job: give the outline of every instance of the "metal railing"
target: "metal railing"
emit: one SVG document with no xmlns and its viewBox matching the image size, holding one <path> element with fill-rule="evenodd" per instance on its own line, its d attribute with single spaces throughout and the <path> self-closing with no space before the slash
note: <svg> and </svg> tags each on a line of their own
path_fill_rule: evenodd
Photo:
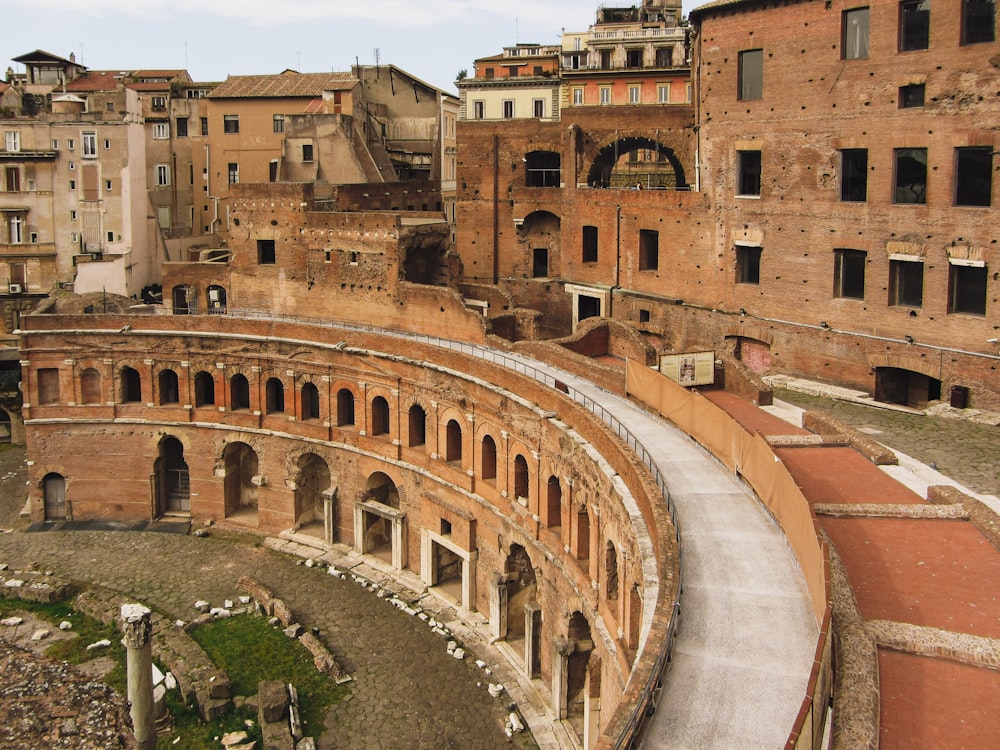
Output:
<svg viewBox="0 0 1000 750">
<path fill-rule="evenodd" d="M 229 308 L 227 317 L 294 323 L 348 331 L 359 331 L 419 342 L 473 356 L 529 377 L 564 394 L 585 408 L 613 431 L 633 452 L 652 477 L 664 500 L 675 532 L 674 537 L 678 547 L 678 597 L 672 604 L 672 613 L 665 640 L 660 646 L 650 677 L 640 692 L 635 710 L 615 741 L 613 747 L 619 749 L 634 747 L 646 721 L 653 713 L 662 687 L 663 675 L 670 660 L 680 611 L 680 595 L 683 590 L 681 532 L 675 506 L 664 477 L 653 457 L 639 439 L 618 417 L 599 402 L 545 370 L 524 362 L 522 358 L 483 345 L 451 340 L 429 335 L 382 328 L 353 322 Z M 617 398 L 615 394 L 593 385 L 609 396 Z"/>
</svg>

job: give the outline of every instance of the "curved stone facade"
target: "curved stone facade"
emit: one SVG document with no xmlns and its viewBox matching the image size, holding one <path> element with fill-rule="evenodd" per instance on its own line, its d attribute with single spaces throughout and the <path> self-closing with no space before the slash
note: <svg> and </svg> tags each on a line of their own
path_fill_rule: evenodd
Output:
<svg viewBox="0 0 1000 750">
<path fill-rule="evenodd" d="M 25 419 L 30 454 L 29 487 L 33 520 L 150 519 L 178 514 L 275 535 L 290 528 L 374 557 L 397 571 L 409 570 L 466 611 L 480 612 L 513 661 L 548 694 L 553 717 L 568 718 L 590 742 L 615 718 L 642 644 L 656 649 L 664 640 L 656 610 L 668 612 L 677 592 L 675 534 L 654 485 L 630 452 L 599 420 L 561 391 L 474 356 L 403 337 L 290 323 L 208 316 L 133 316 L 125 317 L 43 315 L 26 320 Z"/>
</svg>

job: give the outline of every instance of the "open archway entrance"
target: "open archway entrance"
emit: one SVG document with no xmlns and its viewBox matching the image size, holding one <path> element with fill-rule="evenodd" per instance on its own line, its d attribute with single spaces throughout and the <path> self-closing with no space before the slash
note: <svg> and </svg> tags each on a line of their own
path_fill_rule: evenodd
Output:
<svg viewBox="0 0 1000 750">
<path fill-rule="evenodd" d="M 523 650 L 524 657 L 523 666 L 525 673 L 532 678 L 538 677 L 540 672 L 541 608 L 537 600 L 538 585 L 532 561 L 523 547 L 517 544 L 512 544 L 504 568 L 506 611 L 506 642 L 514 649 Z"/>
<path fill-rule="evenodd" d="M 152 484 L 154 503 L 154 515 L 157 517 L 165 515 L 177 514 L 190 515 L 190 497 L 189 468 L 184 459 L 182 443 L 176 437 L 168 436 L 159 441 L 159 456 L 154 462 Z"/>
<path fill-rule="evenodd" d="M 225 517 L 243 523 L 256 525 L 258 506 L 258 487 L 254 480 L 258 475 L 259 460 L 257 454 L 251 446 L 241 442 L 235 442 L 226 446 L 223 457 L 224 461 L 224 487 Z"/>
<path fill-rule="evenodd" d="M 941 381 L 921 373 L 899 368 L 887 367 L 877 367 L 875 373 L 875 401 L 919 408 L 926 408 L 930 402 L 940 400 L 941 396 Z"/>
<path fill-rule="evenodd" d="M 331 475 L 327 463 L 319 456 L 313 453 L 306 453 L 298 458 L 294 495 L 295 526 L 302 532 L 332 541 L 328 536 L 325 520 L 329 509 L 332 521 L 333 507 L 328 508 L 333 498 L 330 487 L 331 483 Z"/>
<path fill-rule="evenodd" d="M 594 159 L 587 177 L 588 184 L 594 187 L 625 189 L 666 190 L 689 189 L 683 167 L 673 150 L 653 138 L 638 136 L 622 137 L 605 146 Z"/>
<path fill-rule="evenodd" d="M 567 648 L 563 649 L 565 661 L 565 718 L 581 740 L 584 747 L 590 747 L 596 738 L 599 724 L 600 694 L 600 666 L 597 660 L 592 663 L 591 656 L 594 646 L 589 622 L 581 612 L 577 611 L 570 616 L 567 635 Z"/>
<path fill-rule="evenodd" d="M 390 564 L 396 569 L 401 569 L 407 566 L 406 529 L 406 515 L 401 511 L 399 492 L 393 480 L 383 472 L 374 472 L 367 480 L 364 496 L 355 504 L 355 544 L 359 552 L 372 555 Z"/>
</svg>

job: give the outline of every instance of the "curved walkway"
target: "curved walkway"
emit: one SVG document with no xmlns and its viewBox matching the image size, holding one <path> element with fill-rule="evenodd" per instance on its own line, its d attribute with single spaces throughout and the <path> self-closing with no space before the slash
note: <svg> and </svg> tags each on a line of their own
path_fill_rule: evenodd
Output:
<svg viewBox="0 0 1000 750">
<path fill-rule="evenodd" d="M 531 369 L 567 384 L 574 399 L 588 400 L 628 427 L 666 480 L 681 532 L 681 565 L 684 584 L 679 628 L 659 705 L 642 741 L 645 748 L 783 748 L 803 699 L 812 664 L 818 631 L 798 568 L 782 534 L 746 488 L 683 433 L 626 400 L 572 375 L 529 358 L 457 343 L 456 348 L 525 371 Z M 252 545 L 243 553 L 224 540 L 203 540 L 171 535 L 76 532 L 72 534 L 13 534 L 0 536 L 0 561 L 16 565 L 39 564 L 134 595 L 174 618 L 189 619 L 194 599 L 220 600 L 233 597 L 236 578 L 253 574 L 291 606 L 306 627 L 319 627 L 323 639 L 355 679 L 350 700 L 335 709 L 336 731 L 324 734 L 324 747 L 493 747 L 507 744 L 501 727 L 505 712 L 484 690 L 490 680 L 468 660 L 460 663 L 448 656 L 439 637 L 416 618 L 408 618 L 360 587 L 294 564 L 292 559 Z M 559 740 L 540 731 L 548 721 L 542 706 L 531 726 L 543 747 Z"/>
<path fill-rule="evenodd" d="M 758 749 L 783 747 L 804 698 L 819 633 L 798 567 L 781 531 L 748 490 L 687 435 L 625 399 L 570 374 L 518 356 L 524 364 L 548 372 L 625 424 L 646 450 L 666 480 L 674 504 L 681 533 L 681 562 L 683 581 L 680 624 L 661 698 L 642 741 L 643 748 Z"/>
</svg>

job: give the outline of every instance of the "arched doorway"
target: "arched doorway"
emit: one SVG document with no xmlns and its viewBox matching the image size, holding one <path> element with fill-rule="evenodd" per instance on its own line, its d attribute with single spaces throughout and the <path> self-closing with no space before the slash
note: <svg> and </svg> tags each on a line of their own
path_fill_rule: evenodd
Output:
<svg viewBox="0 0 1000 750">
<path fill-rule="evenodd" d="M 505 563 L 504 573 L 506 592 L 507 614 L 506 618 L 507 626 L 506 641 L 515 648 L 523 648 L 524 659 L 523 663 L 525 672 L 532 678 L 539 676 L 540 663 L 541 609 L 537 601 L 537 580 L 531 560 L 526 551 L 521 545 L 512 544 Z"/>
<path fill-rule="evenodd" d="M 190 514 L 190 493 L 189 470 L 183 455 L 183 444 L 176 437 L 166 436 L 159 442 L 159 455 L 154 464 L 153 480 L 154 510 L 156 516 L 168 514 Z"/>
<path fill-rule="evenodd" d="M 559 217 L 549 211 L 536 211 L 527 215 L 517 230 L 518 240 L 528 249 L 529 255 L 526 261 L 523 275 L 535 278 L 545 278 L 559 276 L 559 252 L 561 244 L 561 222 Z"/>
<path fill-rule="evenodd" d="M 254 481 L 258 474 L 259 460 L 257 454 L 251 446 L 241 442 L 234 442 L 226 446 L 223 456 L 224 470 L 224 506 L 225 517 L 245 523 L 257 525 L 258 488 Z"/>
<path fill-rule="evenodd" d="M 321 457 L 313 453 L 306 453 L 298 458 L 295 483 L 294 500 L 295 526 L 305 533 L 320 537 L 324 536 L 325 498 L 330 489 L 331 475 L 328 465 Z"/>
<path fill-rule="evenodd" d="M 919 372 L 893 367 L 877 367 L 875 371 L 875 401 L 919 408 L 926 408 L 931 401 L 941 400 L 941 381 Z"/>
<path fill-rule="evenodd" d="M 406 514 L 401 511 L 399 493 L 395 482 L 383 472 L 375 472 L 367 479 L 364 496 L 355 504 L 355 543 L 359 552 L 372 555 L 392 565 L 392 568 L 401 569 L 407 566 Z"/>
<path fill-rule="evenodd" d="M 590 727 L 592 715 L 599 706 L 599 675 L 592 676 L 589 669 L 590 658 L 594 647 L 590 627 L 586 617 L 578 610 L 570 616 L 567 638 L 573 645 L 572 653 L 568 655 L 566 669 L 566 718 L 586 748 L 592 746 L 586 743 L 594 738 L 588 735 L 597 727 Z"/>
<path fill-rule="evenodd" d="M 57 473 L 48 473 L 43 479 L 43 498 L 45 521 L 59 521 L 66 520 L 67 516 L 66 488 L 64 477 Z"/>
<path fill-rule="evenodd" d="M 190 286 L 181 285 L 173 288 L 172 293 L 172 300 L 173 314 L 177 315 L 186 314 L 194 314 L 197 310 L 197 303 L 196 290 Z"/>
</svg>

